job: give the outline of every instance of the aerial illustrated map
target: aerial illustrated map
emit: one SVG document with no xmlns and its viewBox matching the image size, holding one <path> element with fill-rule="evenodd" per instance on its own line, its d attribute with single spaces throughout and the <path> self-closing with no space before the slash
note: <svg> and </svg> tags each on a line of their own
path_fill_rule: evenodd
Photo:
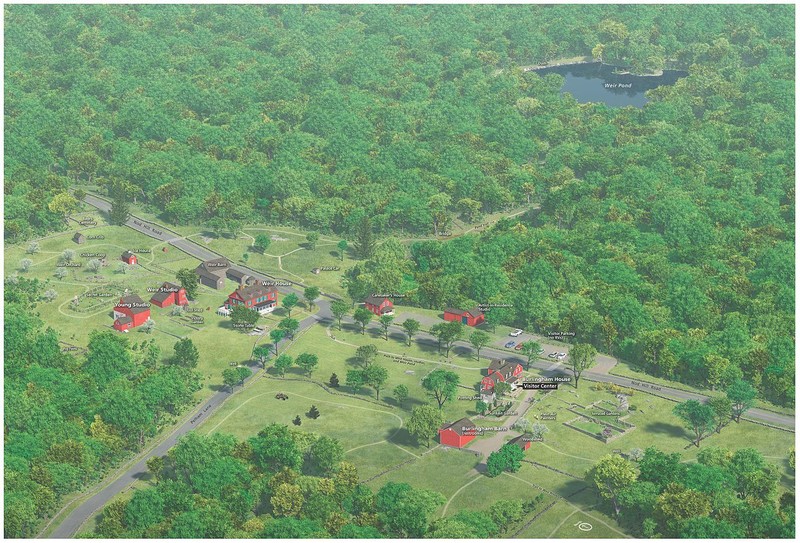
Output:
<svg viewBox="0 0 800 543">
<path fill-rule="evenodd" d="M 553 539 L 795 539 L 795 5 L 374 5 L 6 4 L 4 10 L 4 532 L 5 538 L 198 539 L 344 538 Z"/>
</svg>

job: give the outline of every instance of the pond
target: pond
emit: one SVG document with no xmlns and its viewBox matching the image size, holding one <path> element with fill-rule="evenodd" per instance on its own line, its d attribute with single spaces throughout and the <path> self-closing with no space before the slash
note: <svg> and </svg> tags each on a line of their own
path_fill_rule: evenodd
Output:
<svg viewBox="0 0 800 543">
<path fill-rule="evenodd" d="M 549 67 L 537 70 L 538 74 L 543 76 L 552 73 L 560 74 L 566 79 L 561 89 L 562 93 L 569 92 L 579 103 L 601 102 L 613 107 L 633 106 L 642 108 L 647 102 L 645 91 L 664 85 L 672 85 L 681 78 L 687 76 L 688 72 L 676 70 L 664 70 L 663 75 L 651 76 L 642 76 L 630 74 L 615 73 L 619 68 L 597 62 Z"/>
</svg>

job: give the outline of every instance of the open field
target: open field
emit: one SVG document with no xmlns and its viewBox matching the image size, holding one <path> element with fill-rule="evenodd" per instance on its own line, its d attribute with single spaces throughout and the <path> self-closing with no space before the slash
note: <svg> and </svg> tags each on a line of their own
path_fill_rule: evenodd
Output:
<svg viewBox="0 0 800 543">
<path fill-rule="evenodd" d="M 616 376 L 626 377 L 676 389 L 708 395 L 714 393 L 709 389 L 696 387 L 680 382 L 653 376 L 639 370 L 629 362 L 619 359 L 617 364 L 609 373 Z M 755 403 L 755 407 L 769 410 L 788 415 L 795 415 L 795 408 L 780 406 L 764 400 L 756 399 Z"/>
</svg>

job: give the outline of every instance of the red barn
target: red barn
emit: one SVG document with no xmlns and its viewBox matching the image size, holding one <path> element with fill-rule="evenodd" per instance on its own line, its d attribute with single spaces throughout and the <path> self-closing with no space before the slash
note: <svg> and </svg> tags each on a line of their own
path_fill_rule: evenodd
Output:
<svg viewBox="0 0 800 543">
<path fill-rule="evenodd" d="M 119 331 L 121 331 L 140 326 L 150 319 L 150 304 L 144 301 L 136 294 L 123 296 L 113 310 L 114 318 L 114 323 L 113 327 Z"/>
<path fill-rule="evenodd" d="M 137 263 L 137 259 L 136 255 L 129 251 L 125 251 L 121 256 L 121 260 L 126 263 L 130 265 L 136 265 Z"/>
<path fill-rule="evenodd" d="M 524 452 L 529 449 L 531 445 L 531 436 L 526 434 L 515 437 L 509 441 L 509 443 L 518 445 Z"/>
<path fill-rule="evenodd" d="M 444 321 L 458 321 L 468 326 L 476 326 L 484 322 L 484 313 L 477 307 L 469 310 L 465 310 L 450 308 L 445 309 L 444 314 Z"/>
<path fill-rule="evenodd" d="M 467 418 L 463 418 L 453 423 L 439 428 L 439 438 L 440 444 L 458 448 L 462 448 L 478 435 L 476 426 Z"/>
<path fill-rule="evenodd" d="M 166 281 L 153 295 L 150 300 L 151 303 L 162 308 L 170 306 L 174 304 L 181 305 L 188 305 L 188 301 L 185 289 L 182 287 Z"/>
<path fill-rule="evenodd" d="M 255 284 L 256 285 L 242 286 L 229 295 L 225 305 L 229 309 L 237 305 L 243 305 L 248 308 L 264 313 L 270 312 L 276 307 L 278 291 L 274 286 L 268 287 Z"/>
<path fill-rule="evenodd" d="M 366 309 L 372 312 L 378 316 L 387 315 L 393 315 L 393 304 L 390 298 L 386 297 L 370 296 L 365 299 L 363 303 Z"/>
</svg>

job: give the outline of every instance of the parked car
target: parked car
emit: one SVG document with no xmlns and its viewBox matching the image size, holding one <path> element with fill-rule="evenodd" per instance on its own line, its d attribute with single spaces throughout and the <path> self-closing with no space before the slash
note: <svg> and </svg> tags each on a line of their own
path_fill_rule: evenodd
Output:
<svg viewBox="0 0 800 543">
<path fill-rule="evenodd" d="M 555 358 L 557 357 L 557 353 L 553 352 L 548 354 L 548 358 Z"/>
<path fill-rule="evenodd" d="M 515 346 L 515 342 L 513 341 L 508 341 L 504 346 L 505 348 L 509 348 L 509 349 Z"/>
<path fill-rule="evenodd" d="M 525 344 L 524 342 L 521 342 L 515 346 L 514 349 L 517 350 L 522 350 Z"/>
<path fill-rule="evenodd" d="M 542 354 L 545 352 L 543 348 L 540 347 L 537 351 L 537 354 L 541 355 Z"/>
<path fill-rule="evenodd" d="M 513 331 L 508 334 L 512 337 L 516 337 L 520 336 L 523 332 L 523 330 L 519 329 L 516 329 Z"/>
<path fill-rule="evenodd" d="M 563 352 L 561 352 L 557 354 L 557 359 L 559 360 L 563 360 L 565 357 L 566 359 L 567 354 Z"/>
</svg>

